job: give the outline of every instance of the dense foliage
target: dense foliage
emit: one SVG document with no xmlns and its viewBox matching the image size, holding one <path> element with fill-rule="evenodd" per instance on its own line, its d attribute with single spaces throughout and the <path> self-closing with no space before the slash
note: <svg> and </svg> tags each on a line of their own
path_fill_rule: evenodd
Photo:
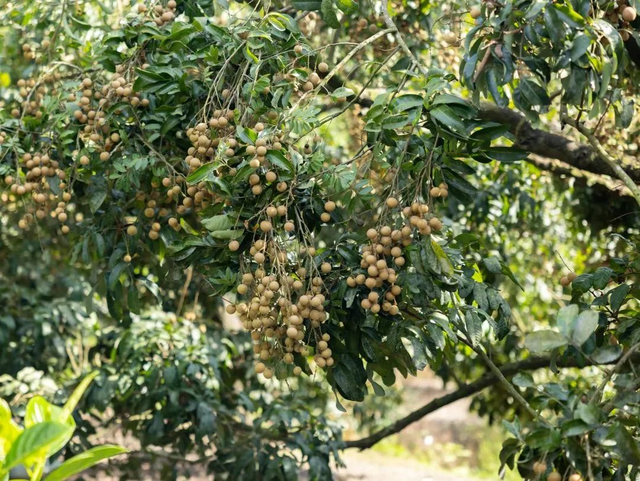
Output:
<svg viewBox="0 0 640 481">
<path fill-rule="evenodd" d="M 61 389 L 94 369 L 100 370 L 76 420 L 87 448 L 96 430 L 117 425 L 140 441 L 143 456 L 198 454 L 210 471 L 236 479 L 297 479 L 301 465 L 309 468 L 312 479 L 331 479 L 329 464 L 345 446 L 339 428 L 328 419 L 325 406 L 385 395 L 385 387 L 428 367 L 463 389 L 475 379 L 493 375 L 492 390 L 476 397 L 473 407 L 494 419 L 503 419 L 511 435 L 498 455 L 504 465 L 530 479 L 636 479 L 640 462 L 637 360 L 640 352 L 638 216 L 636 100 L 640 33 L 637 2 L 582 1 L 432 2 L 355 2 L 348 0 L 237 3 L 171 0 L 123 6 L 123 2 L 1 2 L 1 33 L 0 198 L 0 362 L 7 393 L 18 407 L 43 385 L 24 383 L 25 369 L 36 369 Z M 540 146 L 520 138 L 532 122 L 550 131 L 568 124 L 576 151 L 579 132 L 588 140 L 586 165 L 604 165 L 625 198 L 611 192 L 600 183 L 552 181 L 524 160 Z M 501 375 L 501 368 L 520 361 L 523 369 Z M 165 475 L 182 468 L 169 457 Z M 127 466 L 135 470 L 140 457 L 130 456 Z M 560 264 L 569 255 L 571 268 Z"/>
</svg>

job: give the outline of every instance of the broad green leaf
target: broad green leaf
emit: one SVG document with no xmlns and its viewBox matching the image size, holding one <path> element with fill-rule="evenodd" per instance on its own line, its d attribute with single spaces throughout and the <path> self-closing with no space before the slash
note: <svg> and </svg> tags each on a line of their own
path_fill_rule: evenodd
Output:
<svg viewBox="0 0 640 481">
<path fill-rule="evenodd" d="M 24 430 L 13 421 L 10 407 L 6 401 L 0 398 L 0 459 L 4 459 L 15 440 L 22 432 Z"/>
<path fill-rule="evenodd" d="M 329 27 L 336 29 L 340 27 L 340 23 L 335 12 L 333 4 L 333 0 L 322 0 L 321 7 L 322 18 Z"/>
<path fill-rule="evenodd" d="M 581 346 L 588 339 L 598 326 L 598 320 L 599 314 L 595 311 L 592 310 L 582 311 L 575 321 L 575 324 L 572 331 L 571 338 L 577 346 Z"/>
<path fill-rule="evenodd" d="M 622 284 L 610 291 L 610 302 L 611 308 L 615 313 L 621 308 L 625 301 L 626 296 L 630 292 L 631 288 L 628 284 Z"/>
<path fill-rule="evenodd" d="M 53 422 L 43 422 L 35 425 L 24 430 L 13 443 L 5 459 L 4 469 L 10 469 L 23 463 L 29 458 L 35 462 L 38 457 L 46 458 L 48 452 L 51 446 L 62 444 L 66 444 L 73 434 L 74 428 L 64 424 Z"/>
<path fill-rule="evenodd" d="M 245 233 L 245 229 L 234 229 L 232 230 L 224 230 L 214 231 L 210 233 L 211 237 L 230 240 L 240 238 Z"/>
<path fill-rule="evenodd" d="M 354 92 L 350 89 L 345 87 L 340 87 L 330 93 L 332 94 L 331 95 L 332 99 L 337 101 L 337 100 L 354 96 Z"/>
<path fill-rule="evenodd" d="M 297 10 L 308 11 L 317 11 L 321 9 L 321 0 L 292 0 L 291 4 L 293 8 Z"/>
<path fill-rule="evenodd" d="M 495 274 L 499 274 L 502 273 L 502 267 L 498 258 L 491 256 L 493 257 L 488 257 L 483 259 L 483 262 L 488 271 Z"/>
<path fill-rule="evenodd" d="M 540 352 L 549 351 L 567 345 L 567 340 L 564 336 L 557 332 L 549 330 L 541 330 L 531 333 L 526 336 L 525 345 L 530 351 L 535 353 Z"/>
<path fill-rule="evenodd" d="M 482 337 L 482 321 L 474 311 L 468 310 L 465 314 L 465 322 L 467 333 L 471 342 L 473 346 L 476 346 L 480 341 Z"/>
<path fill-rule="evenodd" d="M 466 129 L 464 124 L 460 118 L 448 105 L 443 104 L 435 107 L 430 110 L 430 116 L 440 124 L 459 133 L 466 134 Z"/>
<path fill-rule="evenodd" d="M 579 314 L 579 308 L 577 304 L 573 304 L 568 306 L 563 307 L 558 313 L 556 319 L 556 323 L 559 330 L 565 337 L 570 337 L 573 330 L 575 321 Z"/>
<path fill-rule="evenodd" d="M 208 230 L 212 232 L 220 231 L 224 231 L 229 229 L 234 226 L 234 222 L 228 215 L 222 214 L 205 219 L 202 219 L 201 224 Z"/>
<path fill-rule="evenodd" d="M 46 477 L 46 481 L 63 481 L 91 467 L 104 460 L 114 456 L 128 452 L 126 448 L 114 445 L 105 445 L 92 448 L 67 460 L 57 468 L 51 472 Z"/>
<path fill-rule="evenodd" d="M 590 354 L 590 358 L 594 360 L 595 362 L 605 364 L 613 362 L 617 360 L 621 356 L 622 352 L 622 347 L 618 345 L 614 346 L 606 346 L 598 348 L 594 352 Z"/>
<path fill-rule="evenodd" d="M 357 11 L 358 9 L 358 4 L 353 0 L 336 0 L 336 4 L 338 8 L 346 14 L 351 14 Z"/>
<path fill-rule="evenodd" d="M 208 163 L 201 166 L 193 172 L 187 177 L 187 182 L 191 184 L 196 184 L 202 181 L 207 179 L 212 172 L 217 168 L 217 163 Z"/>
<path fill-rule="evenodd" d="M 442 272 L 446 275 L 451 275 L 454 269 L 452 264 L 448 257 L 440 245 L 432 239 L 431 244 L 433 250 L 440 265 Z"/>
</svg>

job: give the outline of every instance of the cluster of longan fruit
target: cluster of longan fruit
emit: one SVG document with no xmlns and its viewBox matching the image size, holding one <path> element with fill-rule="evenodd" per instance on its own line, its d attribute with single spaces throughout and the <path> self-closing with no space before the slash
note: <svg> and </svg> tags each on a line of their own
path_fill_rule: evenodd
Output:
<svg viewBox="0 0 640 481">
<path fill-rule="evenodd" d="M 61 75 L 58 72 L 46 75 L 42 78 L 42 82 L 37 83 L 35 79 L 22 79 L 18 80 L 17 85 L 19 88 L 19 93 L 22 98 L 21 106 L 24 113 L 38 118 L 42 117 L 43 113 L 40 109 L 42 101 L 48 89 L 46 84 L 50 84 L 60 79 Z M 21 114 L 20 109 L 13 109 L 11 113 L 13 117 L 18 118 Z M 51 93 L 56 93 L 54 88 Z"/>
<path fill-rule="evenodd" d="M 547 463 L 540 461 L 536 461 L 533 465 L 533 470 L 537 477 L 543 475 L 547 470 Z M 547 481 L 562 481 L 562 475 L 556 471 L 552 471 L 546 478 Z M 580 474 L 575 473 L 570 475 L 567 479 L 569 481 L 582 481 L 582 478 Z"/>
<path fill-rule="evenodd" d="M 254 344 L 254 351 L 261 361 L 256 364 L 256 371 L 268 378 L 272 377 L 274 371 L 266 367 L 264 362 L 273 359 L 282 360 L 287 364 L 293 364 L 295 352 L 307 357 L 310 351 L 307 345 L 314 335 L 317 349 L 315 360 L 318 367 L 332 366 L 334 362 L 327 344 L 329 338 L 327 334 L 321 336 L 317 331 L 328 316 L 324 309 L 325 297 L 322 293 L 323 279 L 317 272 L 315 276 L 309 275 L 307 268 L 300 266 L 293 272 L 288 264 L 286 253 L 268 238 L 255 240 L 249 251 L 252 261 L 247 272 L 242 274 L 242 282 L 237 287 L 238 294 L 246 297 L 248 301 L 228 305 L 226 309 L 229 314 L 238 314 L 245 328 L 250 331 Z M 270 221 L 262 221 L 260 227 L 263 232 L 271 232 Z M 323 263 L 320 267 L 320 272 L 327 274 L 331 271 L 331 264 Z M 232 251 L 237 251 L 240 244 L 236 241 L 231 241 L 229 246 Z M 297 375 L 303 371 L 297 366 L 293 373 Z M 304 328 L 307 319 L 310 330 Z M 312 255 L 311 249 L 307 249 L 305 253 Z"/>
<path fill-rule="evenodd" d="M 448 186 L 445 182 L 441 183 L 437 186 L 432 187 L 430 190 L 430 196 L 433 198 L 444 198 L 448 197 Z"/>
<path fill-rule="evenodd" d="M 4 144 L 6 140 L 6 133 L 2 131 L 0 131 L 0 145 Z"/>
<path fill-rule="evenodd" d="M 77 102 L 78 106 L 73 115 L 78 122 L 85 125 L 83 131 L 85 143 L 91 142 L 96 151 L 100 152 L 99 157 L 101 161 L 109 161 L 111 149 L 121 140 L 118 132 L 111 132 L 111 128 L 108 124 L 105 111 L 109 103 L 125 101 L 135 107 L 139 105 L 146 108 L 149 104 L 148 99 L 141 99 L 139 94 L 132 91 L 132 82 L 128 82 L 123 76 L 124 67 L 120 64 L 113 75 L 111 82 L 105 85 L 101 89 L 95 88 L 93 80 L 87 77 L 80 82 L 81 96 L 70 94 L 67 100 L 71 102 Z M 90 163 L 89 157 L 85 155 L 79 158 L 80 163 L 85 166 Z"/>
<path fill-rule="evenodd" d="M 625 42 L 629 39 L 631 35 L 629 31 L 632 28 L 630 24 L 632 22 L 637 18 L 637 12 L 635 8 L 629 5 L 627 1 L 623 0 L 619 0 L 616 8 L 615 6 L 611 9 L 605 12 L 605 15 L 611 23 L 618 26 L 620 35 Z"/>
<path fill-rule="evenodd" d="M 177 2 L 174 0 L 169 0 L 164 8 L 161 4 L 156 5 L 150 12 L 146 4 L 140 3 L 135 6 L 135 10 L 138 13 L 143 15 L 149 12 L 157 26 L 162 26 L 171 22 L 175 19 L 175 13 L 177 6 Z"/>
<path fill-rule="evenodd" d="M 28 60 L 31 60 L 35 58 L 35 53 L 32 48 L 30 44 L 24 43 L 21 47 L 23 53 L 23 57 Z"/>
<path fill-rule="evenodd" d="M 317 14 L 314 12 L 309 12 L 308 14 L 300 19 L 298 23 L 298 27 L 305 37 L 310 37 L 316 27 L 317 23 Z"/>
<path fill-rule="evenodd" d="M 13 197 L 3 196 L 5 202 L 14 201 L 20 198 L 23 203 L 30 198 L 31 204 L 26 207 L 26 212 L 17 225 L 22 229 L 27 229 L 35 219 L 41 220 L 45 219 L 48 213 L 52 218 L 56 218 L 63 224 L 61 229 L 64 234 L 69 233 L 69 228 L 65 223 L 69 217 L 66 211 L 68 207 L 67 203 L 71 198 L 71 194 L 65 191 L 60 195 L 61 201 L 50 189 L 51 178 L 56 178 L 59 183 L 58 187 L 61 191 L 66 189 L 66 173 L 60 169 L 58 161 L 52 160 L 47 153 L 25 153 L 20 161 L 20 168 L 25 170 L 24 180 L 11 175 L 5 176 L 4 181 Z"/>
<path fill-rule="evenodd" d="M 202 122 L 187 130 L 187 135 L 192 144 L 188 150 L 188 154 L 185 161 L 191 170 L 194 170 L 214 157 L 221 142 L 228 147 L 225 152 L 225 157 L 232 157 L 236 154 L 234 149 L 238 147 L 238 142 L 232 134 L 233 127 L 230 123 L 234 118 L 234 110 L 229 110 L 225 112 L 217 109 L 207 124 Z M 221 137 L 213 137 L 211 129 L 220 130 Z"/>
<path fill-rule="evenodd" d="M 562 287 L 567 287 L 577 278 L 577 274 L 573 272 L 571 272 L 565 276 L 561 277 L 560 282 L 560 283 Z"/>
</svg>

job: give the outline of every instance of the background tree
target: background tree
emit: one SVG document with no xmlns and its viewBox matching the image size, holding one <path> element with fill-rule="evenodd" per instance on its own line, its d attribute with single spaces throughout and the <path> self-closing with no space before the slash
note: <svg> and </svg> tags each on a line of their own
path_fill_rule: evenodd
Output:
<svg viewBox="0 0 640 481">
<path fill-rule="evenodd" d="M 147 457 L 164 458 L 168 476 L 186 453 L 197 453 L 210 470 L 234 479 L 297 479 L 299 466 L 307 465 L 313 479 L 330 479 L 329 461 L 345 448 L 366 448 L 452 401 L 475 394 L 474 408 L 493 419 L 503 419 L 511 435 L 499 455 L 504 465 L 530 479 L 635 479 L 638 473 L 638 380 L 632 364 L 638 360 L 638 183 L 636 98 L 639 40 L 638 3 L 600 1 L 414 2 L 293 1 L 237 3 L 171 0 L 165 3 L 77 2 L 2 3 L 2 39 L 0 171 L 3 175 L 0 292 L 3 303 L 0 365 L 8 377 L 6 393 L 20 406 L 25 367 L 46 372 L 46 384 L 31 383 L 29 391 L 60 385 L 59 397 L 89 369 L 101 369 L 76 420 L 87 445 L 95 429 L 118 424 L 141 441 L 142 450 L 130 454 L 128 467 Z M 323 412 L 328 402 L 361 401 L 427 366 L 459 389 L 363 439 L 345 441 Z M 224 326 L 222 308 L 239 318 L 238 326 Z"/>
</svg>

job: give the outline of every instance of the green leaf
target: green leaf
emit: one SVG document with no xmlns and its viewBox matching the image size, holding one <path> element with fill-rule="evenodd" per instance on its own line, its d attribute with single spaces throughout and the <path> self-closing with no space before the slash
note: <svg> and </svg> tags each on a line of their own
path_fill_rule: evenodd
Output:
<svg viewBox="0 0 640 481">
<path fill-rule="evenodd" d="M 104 445 L 95 447 L 73 457 L 68 459 L 57 468 L 51 472 L 46 477 L 46 481 L 62 481 L 71 477 L 91 467 L 104 460 L 114 456 L 128 452 L 128 450 L 122 447 L 114 445 Z"/>
<path fill-rule="evenodd" d="M 340 362 L 332 367 L 331 371 L 336 384 L 336 386 L 341 395 L 346 399 L 354 401 L 364 401 L 364 393 L 363 386 L 359 383 L 353 370 L 348 367 L 345 363 Z"/>
<path fill-rule="evenodd" d="M 526 336 L 525 345 L 530 351 L 535 353 L 540 352 L 548 351 L 567 345 L 567 339 L 559 333 L 551 330 L 541 330 L 531 333 Z"/>
<path fill-rule="evenodd" d="M 442 104 L 430 109 L 430 116 L 438 122 L 441 125 L 461 134 L 466 134 L 466 127 L 458 115 L 447 105 Z"/>
<path fill-rule="evenodd" d="M 640 450 L 638 446 L 638 443 L 628 431 L 626 427 L 619 422 L 612 427 L 616 444 L 615 450 L 626 463 L 632 466 L 640 466 Z"/>
<path fill-rule="evenodd" d="M 610 302 L 611 308 L 615 313 L 621 308 L 625 301 L 627 295 L 631 289 L 630 285 L 626 284 L 622 284 L 610 291 Z"/>
<path fill-rule="evenodd" d="M 317 11 L 321 9 L 321 0 L 292 0 L 291 3 L 292 7 L 297 10 L 308 11 Z"/>
<path fill-rule="evenodd" d="M 277 150 L 269 150 L 266 156 L 267 160 L 273 165 L 281 169 L 285 170 L 288 174 L 293 175 L 294 173 L 294 167 L 290 160 L 286 158 L 282 152 Z"/>
<path fill-rule="evenodd" d="M 592 284 L 595 289 L 600 289 L 600 290 L 605 288 L 609 282 L 612 275 L 614 275 L 614 271 L 608 267 L 599 267 L 593 274 L 593 280 Z"/>
<path fill-rule="evenodd" d="M 328 26 L 335 29 L 339 28 L 340 24 L 333 6 L 333 0 L 322 0 L 321 7 L 320 9 L 322 14 L 323 19 Z"/>
<path fill-rule="evenodd" d="M 418 107 L 422 107 L 424 100 L 422 96 L 413 94 L 406 94 L 408 95 L 403 95 L 394 99 L 391 105 L 392 111 L 397 113 Z"/>
<path fill-rule="evenodd" d="M 216 163 L 209 163 L 201 166 L 192 173 L 187 177 L 187 182 L 191 184 L 196 184 L 208 178 L 210 173 L 214 171 L 217 167 Z"/>
<path fill-rule="evenodd" d="M 8 404 L 5 400 L 0 398 L 0 460 L 4 458 L 14 442 L 20 435 L 22 433 L 23 429 L 12 420 L 12 416 L 10 408 Z"/>
<path fill-rule="evenodd" d="M 574 324 L 579 314 L 579 308 L 577 304 L 573 304 L 563 307 L 558 313 L 556 319 L 556 324 L 560 332 L 566 337 L 570 337 L 574 327 Z"/>
<path fill-rule="evenodd" d="M 601 347 L 595 350 L 590 356 L 595 362 L 605 364 L 613 362 L 617 360 L 621 356 L 622 352 L 622 347 L 618 345 L 614 346 L 607 346 Z"/>
<path fill-rule="evenodd" d="M 513 384 L 517 386 L 522 387 L 528 388 L 535 387 L 535 383 L 532 376 L 528 373 L 524 372 L 520 372 L 515 375 L 512 380 Z"/>
<path fill-rule="evenodd" d="M 331 93 L 331 97 L 334 101 L 338 101 L 337 100 L 354 96 L 354 92 L 350 89 L 345 87 L 339 87 Z"/>
<path fill-rule="evenodd" d="M 29 458 L 46 458 L 50 447 L 54 445 L 66 444 L 73 434 L 74 428 L 67 425 L 55 422 L 43 422 L 35 425 L 24 430 L 13 443 L 4 461 L 4 469 L 9 470 L 23 463 Z"/>
<path fill-rule="evenodd" d="M 358 4 L 352 0 L 337 0 L 336 3 L 338 8 L 346 14 L 351 14 L 357 11 L 358 9 Z"/>
<path fill-rule="evenodd" d="M 477 313 L 469 309 L 465 314 L 465 322 L 467 333 L 471 342 L 473 346 L 476 346 L 480 341 L 482 337 L 482 321 L 477 314 Z"/>
<path fill-rule="evenodd" d="M 209 234 L 215 238 L 222 239 L 231 240 L 240 238 L 245 233 L 245 229 L 236 229 L 232 230 L 224 230 L 214 231 Z"/>
<path fill-rule="evenodd" d="M 451 262 L 441 246 L 434 240 L 432 238 L 431 242 L 431 246 L 440 265 L 442 273 L 446 275 L 450 275 L 454 272 L 453 266 Z"/>
<path fill-rule="evenodd" d="M 495 274 L 499 274 L 502 273 L 502 267 L 498 258 L 492 256 L 492 257 L 485 258 L 484 257 L 483 262 L 488 271 Z"/>
<path fill-rule="evenodd" d="M 582 312 L 577 318 L 571 336 L 572 341 L 578 346 L 580 346 L 585 343 L 598 326 L 598 319 L 599 315 L 596 311 L 588 310 Z"/>
<path fill-rule="evenodd" d="M 206 219 L 202 219 L 201 224 L 208 230 L 212 232 L 221 231 L 225 231 L 234 226 L 234 222 L 227 214 L 221 214 Z"/>
</svg>

